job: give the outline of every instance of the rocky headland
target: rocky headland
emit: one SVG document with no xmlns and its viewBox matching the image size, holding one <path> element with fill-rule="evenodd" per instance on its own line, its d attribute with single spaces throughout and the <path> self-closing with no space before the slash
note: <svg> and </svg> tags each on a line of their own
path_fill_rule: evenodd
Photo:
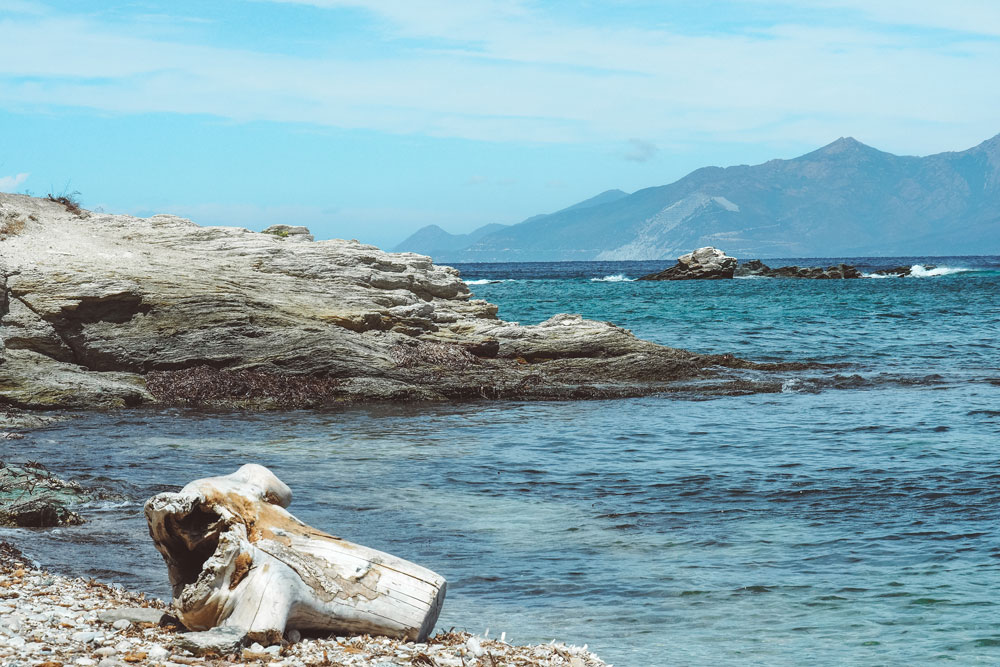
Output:
<svg viewBox="0 0 1000 667">
<path fill-rule="evenodd" d="M 699 380 L 703 391 L 754 391 L 730 369 L 795 370 L 800 364 L 757 364 L 727 355 L 701 355 L 644 341 L 618 326 L 563 313 L 531 327 L 500 320 L 495 305 L 473 298 L 456 270 L 412 253 L 388 253 L 356 241 L 312 241 L 306 229 L 280 225 L 263 234 L 239 228 L 205 227 L 169 214 L 143 218 L 91 212 L 48 199 L 0 193 L 0 409 L 15 410 L 122 407 L 153 403 L 267 407 L 317 406 L 349 401 L 495 399 L 554 399 L 638 396 L 677 388 L 678 382 Z"/>
</svg>

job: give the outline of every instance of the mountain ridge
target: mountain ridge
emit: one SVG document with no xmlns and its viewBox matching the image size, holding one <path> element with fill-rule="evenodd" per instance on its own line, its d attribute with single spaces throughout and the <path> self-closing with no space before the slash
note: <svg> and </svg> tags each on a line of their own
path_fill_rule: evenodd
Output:
<svg viewBox="0 0 1000 667">
<path fill-rule="evenodd" d="M 865 144 L 852 137 L 843 137 L 801 156 L 758 164 L 700 168 L 672 183 L 627 193 L 611 190 L 562 210 L 479 235 L 464 247 L 431 253 L 436 261 L 454 262 L 672 259 L 696 247 L 715 246 L 742 257 L 801 257 L 1000 253 L 1000 133 L 969 149 L 920 157 L 894 155 Z M 403 242 L 398 250 L 417 250 Z"/>
</svg>

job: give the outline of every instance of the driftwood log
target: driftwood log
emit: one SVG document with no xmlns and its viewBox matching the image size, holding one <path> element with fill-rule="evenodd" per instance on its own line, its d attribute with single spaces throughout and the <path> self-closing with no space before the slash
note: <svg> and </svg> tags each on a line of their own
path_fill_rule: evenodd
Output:
<svg viewBox="0 0 1000 667">
<path fill-rule="evenodd" d="M 220 626 L 243 628 L 254 642 L 277 643 L 286 631 L 381 635 L 423 642 L 433 628 L 445 597 L 446 581 L 438 574 L 400 558 L 343 540 L 310 527 L 285 510 L 291 500 L 291 490 L 265 467 L 250 464 L 229 475 L 192 481 L 177 493 L 161 493 L 149 499 L 144 507 L 150 534 L 165 560 L 173 590 L 175 615 L 190 630 L 200 631 Z"/>
</svg>

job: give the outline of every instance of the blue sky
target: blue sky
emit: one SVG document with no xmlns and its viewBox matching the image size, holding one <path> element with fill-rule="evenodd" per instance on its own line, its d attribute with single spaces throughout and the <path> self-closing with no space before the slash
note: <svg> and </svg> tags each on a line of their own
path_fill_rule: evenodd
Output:
<svg viewBox="0 0 1000 667">
<path fill-rule="evenodd" d="M 889 152 L 920 155 L 968 148 L 1000 131 L 1000 3 L 993 0 L 741 0 L 700 2 L 469 0 L 289 0 L 131 2 L 0 0 L 0 190 L 43 194 L 77 190 L 86 207 L 143 215 L 169 211 L 201 222 L 260 228 L 275 223 L 306 224 L 321 238 L 355 238 L 389 248 L 426 223 L 460 233 L 490 222 L 512 223 L 574 203 L 610 188 L 636 189 L 670 182 L 701 166 L 751 163 L 799 155 L 847 134 Z"/>
</svg>

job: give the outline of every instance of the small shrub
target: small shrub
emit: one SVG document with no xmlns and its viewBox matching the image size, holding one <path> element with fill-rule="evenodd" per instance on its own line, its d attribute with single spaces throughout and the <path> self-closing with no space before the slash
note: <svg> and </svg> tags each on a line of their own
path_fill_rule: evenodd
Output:
<svg viewBox="0 0 1000 667">
<path fill-rule="evenodd" d="M 50 193 L 46 198 L 50 201 L 60 204 L 69 212 L 78 216 L 82 216 L 83 212 L 79 198 L 80 194 L 77 190 L 71 193 L 67 193 L 57 196 Z"/>
</svg>

